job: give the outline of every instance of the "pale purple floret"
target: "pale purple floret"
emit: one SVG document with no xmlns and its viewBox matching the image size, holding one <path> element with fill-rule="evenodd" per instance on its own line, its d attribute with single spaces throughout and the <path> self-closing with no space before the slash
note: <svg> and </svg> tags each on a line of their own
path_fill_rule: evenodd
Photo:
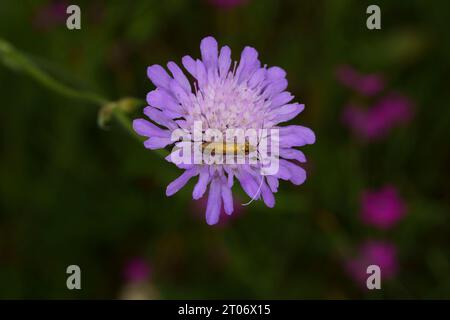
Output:
<svg viewBox="0 0 450 320">
<path fill-rule="evenodd" d="M 262 199 L 269 208 L 275 206 L 275 199 L 273 193 L 277 192 L 279 179 L 288 180 L 297 185 L 302 184 L 306 178 L 306 171 L 291 160 L 305 162 L 306 158 L 302 152 L 293 148 L 315 143 L 315 134 L 308 128 L 297 125 L 279 127 L 280 123 L 293 119 L 304 109 L 304 105 L 292 102 L 293 97 L 286 89 L 288 85 L 285 71 L 278 67 L 261 66 L 257 51 L 251 47 L 244 47 L 239 63 L 232 62 L 230 49 L 227 45 L 219 49 L 216 40 L 212 37 L 206 37 L 200 43 L 201 59 L 194 60 L 191 56 L 183 56 L 182 61 L 183 66 L 195 80 L 193 85 L 175 62 L 170 62 L 166 65 L 172 75 L 159 65 L 151 65 L 146 74 L 157 88 L 146 95 L 149 106 L 144 109 L 145 115 L 152 120 L 136 119 L 133 123 L 133 129 L 140 135 L 148 138 L 143 145 L 149 149 L 161 149 L 173 144 L 170 133 L 179 128 L 191 131 L 194 121 L 202 121 L 204 130 L 211 128 L 223 131 L 229 128 L 278 128 L 280 137 L 280 165 L 277 173 L 270 176 L 262 176 L 260 172 L 261 164 L 178 164 L 177 166 L 185 170 L 183 174 L 168 185 L 166 192 L 168 196 L 175 194 L 193 177 L 199 176 L 193 191 L 193 199 L 201 199 L 208 189 L 208 198 L 206 212 L 206 222 L 211 225 L 218 222 L 222 206 L 227 214 L 231 215 L 233 211 L 233 197 L 231 191 L 235 177 L 250 198 Z"/>
</svg>

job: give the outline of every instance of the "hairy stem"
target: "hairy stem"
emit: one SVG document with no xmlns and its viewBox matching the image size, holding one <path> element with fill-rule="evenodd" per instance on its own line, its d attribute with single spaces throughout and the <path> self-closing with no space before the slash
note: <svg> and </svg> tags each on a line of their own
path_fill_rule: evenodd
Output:
<svg viewBox="0 0 450 320">
<path fill-rule="evenodd" d="M 21 72 L 29 76 L 45 87 L 63 96 L 70 98 L 77 99 L 84 102 L 96 105 L 100 108 L 99 115 L 99 124 L 102 128 L 113 116 L 121 126 L 135 138 L 142 142 L 142 138 L 137 135 L 132 128 L 131 121 L 127 115 L 140 105 L 144 105 L 144 101 L 134 98 L 124 98 L 117 101 L 110 101 L 102 96 L 92 92 L 77 90 L 62 83 L 45 72 L 24 54 L 15 48 L 8 42 L 0 38 L 0 61 L 7 67 L 15 71 Z M 162 150 L 156 150 L 157 154 L 163 157 L 167 154 Z"/>
</svg>

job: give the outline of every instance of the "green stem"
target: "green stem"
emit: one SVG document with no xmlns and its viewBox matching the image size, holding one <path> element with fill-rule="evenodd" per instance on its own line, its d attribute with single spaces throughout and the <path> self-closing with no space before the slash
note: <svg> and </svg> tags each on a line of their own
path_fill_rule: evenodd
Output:
<svg viewBox="0 0 450 320">
<path fill-rule="evenodd" d="M 114 111 L 114 115 L 118 122 L 131 134 L 137 139 L 138 139 L 141 143 L 143 139 L 139 136 L 136 135 L 129 120 L 127 116 L 121 112 L 116 111 L 115 113 Z"/>
<path fill-rule="evenodd" d="M 49 89 L 66 97 L 77 99 L 89 103 L 95 104 L 100 107 L 99 119 L 99 123 L 101 127 L 113 116 L 132 136 L 142 143 L 143 139 L 136 134 L 132 127 L 131 121 L 126 114 L 131 112 L 137 107 L 144 104 L 144 101 L 134 98 L 124 98 L 117 101 L 109 101 L 105 98 L 92 92 L 80 91 L 70 87 L 60 82 L 43 71 L 25 55 L 15 48 L 8 42 L 0 38 L 0 61 L 7 67 L 15 71 L 20 71 L 30 76 L 38 82 Z M 164 150 L 155 150 L 155 153 L 164 158 L 168 153 Z"/>
<path fill-rule="evenodd" d="M 77 99 L 102 106 L 108 102 L 108 100 L 92 92 L 80 91 L 74 89 L 56 80 L 44 72 L 23 54 L 6 41 L 0 38 L 0 58 L 4 65 L 14 70 L 23 72 L 33 78 L 47 88 L 64 96 Z"/>
</svg>

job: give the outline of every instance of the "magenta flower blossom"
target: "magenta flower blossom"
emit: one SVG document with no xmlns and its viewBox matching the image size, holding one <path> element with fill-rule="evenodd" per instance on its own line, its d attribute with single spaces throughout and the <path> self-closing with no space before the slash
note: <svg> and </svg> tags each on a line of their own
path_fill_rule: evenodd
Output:
<svg viewBox="0 0 450 320">
<path fill-rule="evenodd" d="M 378 241 L 369 241 L 364 243 L 360 246 L 356 255 L 345 262 L 345 269 L 358 285 L 365 287 L 367 278 L 367 267 L 371 265 L 376 265 L 380 267 L 382 279 L 388 280 L 393 278 L 397 272 L 398 268 L 397 255 L 396 247 L 390 243 Z"/>
<path fill-rule="evenodd" d="M 233 200 L 234 206 L 234 210 L 232 215 L 226 214 L 223 207 L 222 208 L 218 218 L 220 218 L 218 222 L 215 226 L 220 227 L 225 227 L 229 225 L 234 220 L 238 218 L 241 214 L 245 212 L 245 207 L 240 204 L 244 203 L 239 199 L 235 198 Z M 194 201 L 190 209 L 192 213 L 197 219 L 202 218 L 203 220 L 203 214 L 207 207 L 207 201 L 206 197 L 205 197 L 197 201 Z"/>
<path fill-rule="evenodd" d="M 343 85 L 357 92 L 362 95 L 368 96 L 372 96 L 382 91 L 385 85 L 385 82 L 382 76 L 378 74 L 370 74 L 366 75 L 362 74 L 357 71 L 353 67 L 346 65 L 344 65 L 337 68 L 336 75 L 339 82 Z"/>
<path fill-rule="evenodd" d="M 228 8 L 227 9 L 235 7 L 244 3 L 248 1 L 246 0 L 208 0 L 210 3 L 218 7 L 224 8 Z"/>
<path fill-rule="evenodd" d="M 368 190 L 363 193 L 361 199 L 361 219 L 367 224 L 372 225 L 381 229 L 388 229 L 390 228 L 403 218 L 406 213 L 406 205 L 395 187 L 388 185 L 377 191 Z"/>
<path fill-rule="evenodd" d="M 357 106 L 349 105 L 344 109 L 343 118 L 344 122 L 354 133 L 356 135 L 364 140 L 375 140 L 380 139 L 386 136 L 392 128 L 409 122 L 412 117 L 413 104 L 409 98 L 399 94 L 389 94 L 381 99 L 371 107 L 367 109 Z"/>
<path fill-rule="evenodd" d="M 127 263 L 124 268 L 123 273 L 124 277 L 127 281 L 128 282 L 142 282 L 148 280 L 150 273 L 150 267 L 149 265 L 144 259 L 140 258 L 134 258 L 127 262 Z"/>
<path fill-rule="evenodd" d="M 161 65 L 153 65 L 148 68 L 148 76 L 157 88 L 147 94 L 148 105 L 143 113 L 155 123 L 142 119 L 133 120 L 133 128 L 140 135 L 148 138 L 143 145 L 149 149 L 160 149 L 174 144 L 173 133 L 180 129 L 191 133 L 195 123 L 200 121 L 205 129 L 212 129 L 224 131 L 230 128 L 247 129 L 276 129 L 279 133 L 279 166 L 277 172 L 270 175 L 261 174 L 263 163 L 251 164 L 208 164 L 204 162 L 200 164 L 175 164 L 185 172 L 167 186 L 166 195 L 171 196 L 180 190 L 192 177 L 199 176 L 193 191 L 193 198 L 197 200 L 203 197 L 209 187 L 206 214 L 206 222 L 211 225 L 218 222 L 222 204 L 226 214 L 231 215 L 234 209 L 232 191 L 235 177 L 245 192 L 253 199 L 262 199 L 269 208 L 275 206 L 275 199 L 273 193 L 277 192 L 279 179 L 291 181 L 295 185 L 301 185 L 306 179 L 306 171 L 293 161 L 305 162 L 306 158 L 301 151 L 293 148 L 315 143 L 315 136 L 311 129 L 299 125 L 279 126 L 280 123 L 293 119 L 304 109 L 304 105 L 291 102 L 294 97 L 286 90 L 288 84 L 285 71 L 278 67 L 261 66 L 257 51 L 251 47 L 245 47 L 241 55 L 240 62 L 232 63 L 230 47 L 226 46 L 219 48 L 215 39 L 207 36 L 200 43 L 201 59 L 194 59 L 188 55 L 182 58 L 183 65 L 195 80 L 192 84 L 176 63 L 170 62 L 166 65 L 172 75 L 168 74 Z M 173 162 L 169 156 L 166 160 Z"/>
<path fill-rule="evenodd" d="M 70 4 L 66 1 L 60 0 L 56 0 L 49 3 L 40 7 L 36 13 L 33 19 L 33 23 L 36 28 L 44 30 L 47 30 L 59 25 L 65 24 L 67 17 L 66 9 Z"/>
</svg>

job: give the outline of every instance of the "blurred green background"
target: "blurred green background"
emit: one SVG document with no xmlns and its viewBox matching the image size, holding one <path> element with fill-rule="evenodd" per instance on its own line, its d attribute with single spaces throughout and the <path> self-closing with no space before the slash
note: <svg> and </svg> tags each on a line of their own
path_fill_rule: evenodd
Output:
<svg viewBox="0 0 450 320">
<path fill-rule="evenodd" d="M 0 38 L 8 42 L 49 75 L 74 88 L 91 91 L 113 101 L 129 96 L 143 99 L 153 86 L 146 76 L 146 66 L 180 60 L 186 53 L 199 58 L 199 43 L 204 36 L 213 35 L 221 45 L 228 44 L 237 60 L 244 45 L 251 45 L 259 51 L 262 63 L 280 66 L 288 72 L 289 89 L 307 108 L 295 121 L 313 129 L 317 136 L 317 144 L 302 148 L 308 158 L 306 183 L 298 187 L 281 182 L 274 209 L 267 209 L 260 201 L 247 207 L 225 224 L 211 227 L 206 224 L 202 209 L 191 200 L 193 182 L 170 199 L 165 196 L 165 187 L 181 172 L 154 152 L 147 150 L 114 119 L 103 130 L 97 125 L 98 105 L 54 93 L 7 63 L 0 64 L 0 298 L 119 298 L 127 295 L 128 285 L 123 273 L 129 260 L 138 257 L 149 264 L 151 271 L 145 286 L 140 288 L 148 298 L 317 298 L 321 299 L 384 298 L 450 298 L 449 140 L 450 134 L 449 82 L 450 52 L 448 29 L 450 6 L 447 1 L 376 1 L 382 11 L 382 29 L 371 31 L 366 28 L 366 7 L 373 2 L 354 0 L 307 1 L 248 0 L 230 9 L 218 6 L 207 0 L 70 1 L 81 6 L 82 29 L 70 31 L 65 27 L 65 16 L 54 12 L 55 1 L 25 1 L 2 0 L 0 4 Z M 354 94 L 336 81 L 335 70 L 341 64 L 350 64 L 362 72 L 383 74 L 390 89 L 402 92 L 415 102 L 415 115 L 408 125 L 395 128 L 382 140 L 369 143 L 360 142 L 341 121 L 342 110 Z M 397 273 L 390 279 L 382 282 L 382 290 L 368 291 L 354 281 L 345 268 L 345 260 L 362 243 L 369 240 L 387 241 L 397 247 Z M 382 187 L 385 183 L 395 185 L 407 206 L 407 215 L 394 227 L 384 231 L 362 223 L 360 217 L 360 195 L 364 190 Z M 66 267 L 72 264 L 80 265 L 82 272 L 82 291 L 66 289 Z M 140 109 L 129 117 L 140 116 Z"/>
</svg>

